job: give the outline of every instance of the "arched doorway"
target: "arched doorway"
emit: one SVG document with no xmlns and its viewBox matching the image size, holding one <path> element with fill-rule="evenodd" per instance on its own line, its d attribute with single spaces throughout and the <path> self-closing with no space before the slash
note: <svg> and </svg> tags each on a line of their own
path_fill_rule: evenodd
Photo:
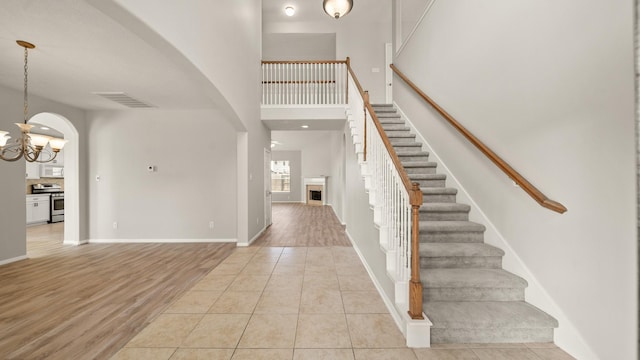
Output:
<svg viewBox="0 0 640 360">
<path fill-rule="evenodd" d="M 65 209 L 64 244 L 76 245 L 80 245 L 80 208 L 79 149 L 79 133 L 73 124 L 66 118 L 58 114 L 43 112 L 33 116 L 29 121 L 50 127 L 62 133 L 64 137 L 68 141 L 64 148 L 65 179 Z"/>
</svg>

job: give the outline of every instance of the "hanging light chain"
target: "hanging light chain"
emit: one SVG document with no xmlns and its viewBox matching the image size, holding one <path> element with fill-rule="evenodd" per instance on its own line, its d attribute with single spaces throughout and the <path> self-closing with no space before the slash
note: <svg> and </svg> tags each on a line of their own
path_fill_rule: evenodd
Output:
<svg viewBox="0 0 640 360">
<path fill-rule="evenodd" d="M 28 48 L 24 46 L 24 123 L 27 124 L 28 118 Z"/>
</svg>

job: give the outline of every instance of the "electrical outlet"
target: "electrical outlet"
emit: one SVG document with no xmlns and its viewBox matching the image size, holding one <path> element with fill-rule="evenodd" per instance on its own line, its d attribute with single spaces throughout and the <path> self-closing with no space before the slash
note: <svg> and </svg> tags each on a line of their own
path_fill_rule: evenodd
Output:
<svg viewBox="0 0 640 360">
<path fill-rule="evenodd" d="M 214 221 L 210 221 L 209 223 L 209 227 L 210 229 L 214 229 Z"/>
<path fill-rule="evenodd" d="M 113 222 L 112 227 L 113 225 L 113 229 L 117 229 L 118 227 L 118 222 Z"/>
</svg>

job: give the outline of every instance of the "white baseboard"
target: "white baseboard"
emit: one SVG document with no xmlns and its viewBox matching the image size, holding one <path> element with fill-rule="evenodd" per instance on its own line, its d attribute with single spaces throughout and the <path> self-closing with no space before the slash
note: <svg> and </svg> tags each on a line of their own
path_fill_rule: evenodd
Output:
<svg viewBox="0 0 640 360">
<path fill-rule="evenodd" d="M 345 232 L 348 238 L 372 281 L 394 321 L 399 329 L 405 337 L 407 346 L 415 348 L 421 348 L 430 347 L 430 330 L 432 323 L 423 312 L 424 320 L 413 320 L 405 313 L 400 313 L 394 303 L 386 294 L 357 245 L 347 230 Z"/>
<path fill-rule="evenodd" d="M 27 259 L 29 258 L 25 255 L 22 256 L 20 256 L 4 260 L 0 260 L 0 265 L 4 265 L 15 262 Z"/>
<path fill-rule="evenodd" d="M 291 203 L 297 204 L 299 203 L 303 203 L 303 204 L 306 202 L 302 201 L 272 201 L 272 203 L 282 204 Z"/>
<path fill-rule="evenodd" d="M 340 218 L 333 207 L 334 206 L 330 204 L 327 206 L 330 206 L 334 214 L 341 224 L 342 226 L 346 226 L 346 223 Z"/>
<path fill-rule="evenodd" d="M 238 242 L 237 245 L 239 247 L 247 247 L 249 246 L 256 240 L 266 231 L 267 227 L 265 227 L 257 233 L 252 239 L 250 239 L 248 243 L 242 243 Z"/>
<path fill-rule="evenodd" d="M 105 243 L 120 243 L 124 244 L 129 243 L 233 243 L 237 242 L 237 239 L 90 239 L 84 243 L 96 244 Z"/>
</svg>

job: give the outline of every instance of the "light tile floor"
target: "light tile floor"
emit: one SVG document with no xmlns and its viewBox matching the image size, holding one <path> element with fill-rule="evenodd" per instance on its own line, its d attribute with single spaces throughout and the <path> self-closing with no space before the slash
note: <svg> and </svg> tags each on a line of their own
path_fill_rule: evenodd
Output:
<svg viewBox="0 0 640 360">
<path fill-rule="evenodd" d="M 158 360 L 167 359 L 228 359 L 346 360 L 407 359 L 420 360 L 561 360 L 573 358 L 553 344 L 476 344 L 434 345 L 429 349 L 411 349 L 406 347 L 404 338 L 396 326 L 353 248 L 349 247 L 249 247 L 239 248 L 184 295 L 171 305 L 128 343 L 112 359 Z"/>
</svg>

